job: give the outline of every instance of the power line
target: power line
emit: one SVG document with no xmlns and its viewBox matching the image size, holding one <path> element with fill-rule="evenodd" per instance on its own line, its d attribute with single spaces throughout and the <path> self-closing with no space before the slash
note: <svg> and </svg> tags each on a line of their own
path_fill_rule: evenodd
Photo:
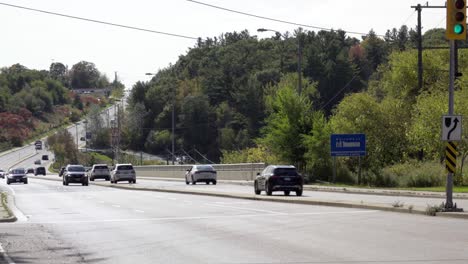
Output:
<svg viewBox="0 0 468 264">
<path fill-rule="evenodd" d="M 328 28 L 311 25 L 303 24 L 289 21 L 272 18 L 253 14 L 240 11 L 222 7 L 213 5 L 206 3 L 198 1 L 192 0 L 185 0 L 191 2 L 192 2 L 196 4 L 207 6 L 213 8 L 222 10 L 247 16 L 253 17 L 266 20 L 288 24 L 303 27 L 316 29 L 328 31 L 332 31 L 333 29 L 332 28 Z M 343 31 L 349 34 L 353 34 L 363 36 L 367 36 L 368 34 L 369 33 L 364 33 L 352 31 L 342 30 Z M 377 36 L 384 37 L 384 35 L 377 35 L 376 33 Z"/>
<path fill-rule="evenodd" d="M 337 92 L 329 101 L 322 106 L 319 110 L 322 110 L 329 104 L 339 95 L 347 88 L 356 77 L 358 77 L 361 71 L 360 71 L 354 75 L 351 80 L 346 83 L 346 85 Z"/>
<path fill-rule="evenodd" d="M 0 2 L 0 5 L 16 8 L 30 11 L 52 15 L 69 18 L 79 20 L 96 23 L 103 24 L 111 26 L 118 27 L 135 30 L 158 34 L 166 35 L 176 37 L 195 40 L 198 40 L 198 38 L 189 36 L 159 31 L 148 29 L 120 24 L 92 19 L 81 17 L 75 16 L 59 13 L 43 10 L 28 7 L 15 5 L 6 3 Z"/>
</svg>

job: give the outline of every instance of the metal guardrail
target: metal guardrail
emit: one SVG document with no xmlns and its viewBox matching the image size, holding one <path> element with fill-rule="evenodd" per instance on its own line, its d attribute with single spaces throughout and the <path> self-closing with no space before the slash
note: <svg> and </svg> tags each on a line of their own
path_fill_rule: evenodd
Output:
<svg viewBox="0 0 468 264">
<path fill-rule="evenodd" d="M 260 172 L 266 167 L 266 163 L 243 163 L 239 164 L 211 164 L 217 172 L 218 179 L 223 180 L 253 180 L 258 172 Z M 193 165 L 152 165 L 150 166 L 134 166 L 137 176 L 150 177 L 175 178 L 184 179 L 185 171 Z"/>
</svg>

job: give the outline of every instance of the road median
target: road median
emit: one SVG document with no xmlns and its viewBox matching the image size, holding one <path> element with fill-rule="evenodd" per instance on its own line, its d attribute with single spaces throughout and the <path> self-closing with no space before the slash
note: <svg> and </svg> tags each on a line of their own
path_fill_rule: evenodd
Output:
<svg viewBox="0 0 468 264">
<path fill-rule="evenodd" d="M 0 222 L 15 222 L 17 219 L 8 206 L 8 201 L 10 200 L 8 194 L 5 192 L 1 192 L 0 195 Z"/>
<path fill-rule="evenodd" d="M 326 206 L 350 208 L 355 208 L 373 210 L 423 215 L 441 216 L 446 217 L 468 219 L 468 213 L 463 212 L 459 213 L 450 213 L 440 212 L 440 210 L 433 211 L 429 210 L 431 207 L 426 207 L 409 205 L 405 205 L 402 203 L 389 204 L 373 203 L 363 201 L 359 202 L 341 201 L 323 200 L 304 196 L 300 197 L 292 196 L 269 196 L 249 194 L 235 193 L 215 191 L 191 190 L 173 188 L 171 187 L 145 187 L 138 184 L 111 184 L 108 182 L 90 182 L 91 184 L 103 187 L 107 187 L 128 190 L 141 191 L 162 192 L 195 195 L 212 196 L 229 198 L 253 200 L 271 202 L 276 202 L 297 204 L 312 205 Z M 46 178 L 38 177 L 38 179 L 57 181 L 61 181 L 61 178 Z"/>
</svg>

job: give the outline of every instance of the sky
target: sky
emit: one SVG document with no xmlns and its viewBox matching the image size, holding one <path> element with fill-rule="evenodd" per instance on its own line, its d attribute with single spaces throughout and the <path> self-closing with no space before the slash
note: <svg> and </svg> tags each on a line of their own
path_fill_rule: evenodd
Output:
<svg viewBox="0 0 468 264">
<path fill-rule="evenodd" d="M 95 63 L 96 67 L 112 81 L 115 73 L 129 90 L 136 81 L 148 81 L 151 77 L 144 73 L 154 73 L 175 63 L 180 55 L 186 54 L 196 44 L 196 40 L 133 30 L 94 23 L 25 10 L 2 5 L 4 3 L 69 15 L 197 38 L 215 37 L 227 32 L 247 30 L 252 34 L 264 39 L 275 34 L 271 32 L 257 32 L 257 28 L 267 28 L 282 32 L 293 32 L 298 26 L 243 15 L 217 9 L 185 0 L 0 0 L 0 67 L 8 67 L 18 62 L 30 69 L 47 70 L 52 62 L 61 62 L 69 67 L 83 60 Z M 412 29 L 417 25 L 417 13 L 411 6 L 419 4 L 425 5 L 428 1 L 400 0 L 384 1 L 378 0 L 197 0 L 200 2 L 266 17 L 319 27 L 366 33 L 372 28 L 377 34 L 384 35 L 387 30 L 405 24 Z M 423 31 L 437 27 L 445 27 L 445 9 L 423 9 L 422 14 Z M 433 6 L 442 6 L 446 1 L 437 0 L 428 2 Z M 350 36 L 360 38 L 360 35 L 350 34 Z M 315 29 L 303 27 L 306 31 Z"/>
</svg>

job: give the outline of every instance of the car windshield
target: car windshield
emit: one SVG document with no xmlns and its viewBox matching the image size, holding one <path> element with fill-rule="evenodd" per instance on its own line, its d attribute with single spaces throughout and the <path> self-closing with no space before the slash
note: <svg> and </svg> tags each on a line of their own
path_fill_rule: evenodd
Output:
<svg viewBox="0 0 468 264">
<path fill-rule="evenodd" d="M 296 176 L 297 174 L 297 172 L 295 168 L 277 168 L 274 170 L 274 174 L 276 175 L 285 176 Z"/>
<path fill-rule="evenodd" d="M 26 173 L 25 169 L 21 168 L 17 168 L 19 169 L 14 169 L 10 172 L 13 174 L 22 174 Z"/>
<path fill-rule="evenodd" d="M 117 170 L 133 170 L 133 166 L 131 165 L 121 165 L 117 167 Z"/>
<path fill-rule="evenodd" d="M 68 171 L 79 172 L 83 172 L 85 171 L 84 167 L 80 166 L 70 166 L 68 169 Z"/>
</svg>

